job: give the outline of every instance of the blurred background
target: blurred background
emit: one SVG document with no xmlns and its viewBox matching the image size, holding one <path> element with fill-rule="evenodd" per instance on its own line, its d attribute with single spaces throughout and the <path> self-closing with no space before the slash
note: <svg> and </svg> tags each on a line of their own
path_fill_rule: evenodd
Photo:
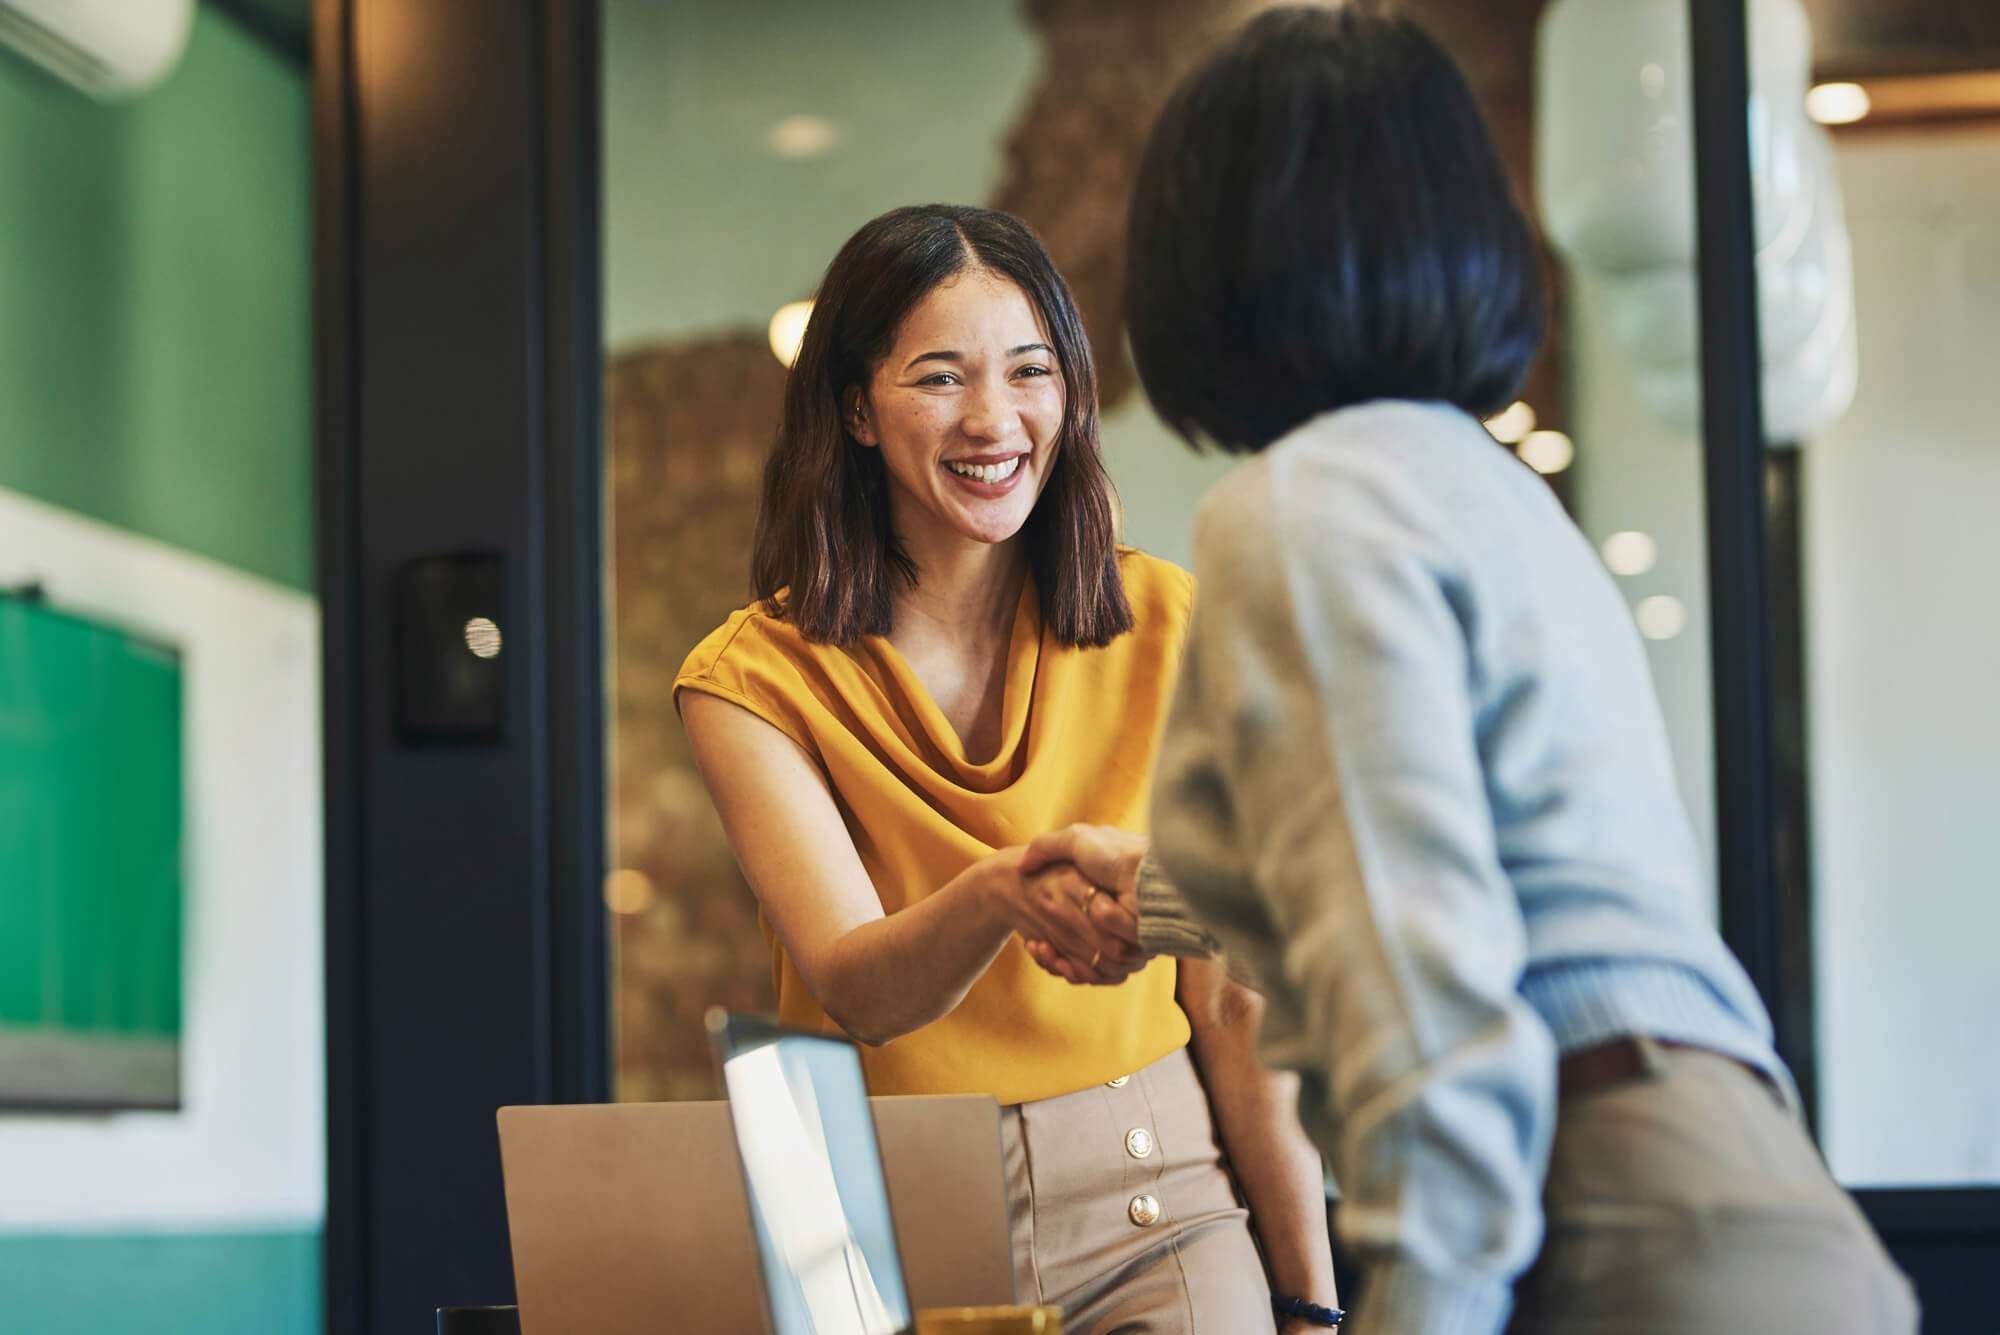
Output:
<svg viewBox="0 0 2000 1335">
<path fill-rule="evenodd" d="M 1229 461 L 1193 456 L 1156 422 L 1133 381 L 1119 320 L 1124 202 L 1150 120 L 1177 76 L 1262 4 L 1211 0 L 940 6 L 610 1 L 604 13 L 604 307 L 614 682 L 612 912 L 617 916 L 617 1091 L 630 1100 L 714 1096 L 699 1018 L 706 1005 L 769 1006 L 771 964 L 744 887 L 673 712 L 670 683 L 686 652 L 746 599 L 756 489 L 779 409 L 785 359 L 821 270 L 854 227 L 898 202 L 969 199 L 1020 213 L 1041 232 L 1079 297 L 1102 365 L 1105 453 L 1123 502 L 1127 542 L 1185 563 L 1196 502 Z M 1981 370 L 2000 350 L 2000 74 L 1962 74 L 2000 57 L 2000 21 L 1961 5 L 1752 4 L 1764 136 L 1757 181 L 1770 388 L 1789 397 L 1772 467 L 1774 619 L 1784 619 L 1796 791 L 1791 876 L 1810 881 L 1822 1131 L 1837 1171 L 1852 1184 L 2000 1180 L 2000 975 L 1954 942 L 2000 942 L 1990 841 L 1972 813 L 2000 802 L 2000 706 L 1983 665 L 2000 660 L 1985 574 L 2000 553 L 1984 515 L 2000 512 L 2000 455 Z M 1697 361 L 1685 15 L 1676 3 L 1424 3 L 1403 4 L 1453 51 L 1480 97 L 1530 210 L 1554 201 L 1587 253 L 1572 261 L 1551 237 L 1554 334 L 1516 409 L 1493 423 L 1555 486 L 1625 589 L 1650 650 L 1689 810 L 1712 854 L 1715 798 Z M 1634 124 L 1631 143 L 1574 144 L 1582 118 Z M 1637 281 L 1682 285 L 1649 307 L 1627 299 Z M 1680 207 L 1677 230 L 1645 213 Z"/>
<path fill-rule="evenodd" d="M 397 1330 L 442 1302 L 510 1299 L 491 1109 L 504 1102 L 715 1097 L 702 1010 L 770 1006 L 770 955 L 672 709 L 670 682 L 688 649 L 746 599 L 756 489 L 806 302 L 838 245 L 866 219 L 904 202 L 979 202 L 1019 213 L 1041 233 L 1080 300 L 1102 374 L 1105 448 L 1130 544 L 1186 563 L 1193 511 L 1228 463 L 1189 454 L 1153 418 L 1131 374 L 1119 321 L 1125 198 L 1151 120 L 1174 81 L 1262 3 L 1211 0 L 0 0 L 0 876 L 0 1331 Z M 2000 1245 L 2000 899 L 1988 812 L 2000 805 L 2000 623 L 1986 575 L 2000 557 L 2000 438 L 1985 389 L 2000 346 L 2000 11 L 1987 0 L 1744 0 L 1754 255 L 1768 457 L 1763 502 L 1775 803 L 1770 884 L 1722 886 L 1768 905 L 1776 966 L 1762 975 L 1835 1175 L 1857 1189 L 1948 1329 Z M 1687 0 L 1406 0 L 1465 68 L 1545 244 L 1552 336 L 1517 404 L 1488 425 L 1551 484 L 1618 579 L 1645 638 L 1696 833 L 1720 857 L 1715 682 L 1736 680 L 1713 646 L 1693 114 L 1718 73 L 1690 57 Z M 153 812 L 152 846 L 102 817 L 111 774 L 118 808 Z M 145 1008 L 120 989 L 138 969 L 152 980 Z"/>
</svg>

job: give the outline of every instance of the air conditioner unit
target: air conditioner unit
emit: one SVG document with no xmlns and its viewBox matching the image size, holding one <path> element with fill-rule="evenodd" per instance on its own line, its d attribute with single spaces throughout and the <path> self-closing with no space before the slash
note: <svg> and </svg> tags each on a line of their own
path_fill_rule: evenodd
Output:
<svg viewBox="0 0 2000 1335">
<path fill-rule="evenodd" d="M 0 0 L 0 41 L 98 99 L 113 99 L 141 93 L 164 79 L 181 56 L 191 30 L 196 0 Z"/>
</svg>

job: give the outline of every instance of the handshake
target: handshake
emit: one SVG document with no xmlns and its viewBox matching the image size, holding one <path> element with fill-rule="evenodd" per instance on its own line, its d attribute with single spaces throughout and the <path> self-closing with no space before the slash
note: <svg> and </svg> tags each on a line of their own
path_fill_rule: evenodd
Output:
<svg viewBox="0 0 2000 1335">
<path fill-rule="evenodd" d="M 1047 972 L 1072 983 L 1106 985 L 1121 983 L 1149 961 L 1139 939 L 1138 875 L 1150 842 L 1144 837 L 1106 826 L 1073 825 L 1042 835 L 1026 845 L 995 855 L 1008 881 L 1009 898 L 1015 899 L 1015 926 L 1031 957 Z"/>
</svg>

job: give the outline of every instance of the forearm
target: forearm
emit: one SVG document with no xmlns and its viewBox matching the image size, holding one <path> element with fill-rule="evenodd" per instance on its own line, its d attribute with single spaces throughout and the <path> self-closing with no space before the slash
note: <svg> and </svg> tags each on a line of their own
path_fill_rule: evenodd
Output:
<svg viewBox="0 0 2000 1335">
<path fill-rule="evenodd" d="M 1206 1088 L 1219 1140 L 1228 1156 L 1250 1212 L 1274 1290 L 1329 1306 L 1337 1306 L 1321 1158 L 1299 1124 L 1296 1109 L 1298 1079 L 1289 1073 L 1268 1071 L 1255 1057 L 1259 1003 L 1252 995 L 1225 983 L 1226 994 L 1212 1015 L 1195 1024 L 1191 1049 Z"/>
<path fill-rule="evenodd" d="M 865 1044 L 879 1045 L 920 1028 L 952 1012 L 1007 944 L 1014 930 L 990 904 L 979 883 L 980 870 L 977 863 L 938 891 L 908 908 L 851 929 L 823 954 L 814 991 L 816 1000 L 846 1033 Z"/>
</svg>

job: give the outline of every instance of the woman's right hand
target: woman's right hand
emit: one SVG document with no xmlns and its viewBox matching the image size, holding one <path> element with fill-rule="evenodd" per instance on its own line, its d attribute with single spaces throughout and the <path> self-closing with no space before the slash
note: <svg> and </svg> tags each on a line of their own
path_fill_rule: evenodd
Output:
<svg viewBox="0 0 2000 1335">
<path fill-rule="evenodd" d="M 1014 846 L 991 855 L 979 864 L 990 904 L 1025 942 L 1038 962 L 1044 962 L 1033 946 L 1039 942 L 1065 958 L 1070 968 L 1061 974 L 1075 982 L 1107 985 L 1120 983 L 1148 962 L 1139 948 L 1102 929 L 1093 919 L 1092 899 L 1106 892 L 1091 882 L 1071 863 L 1057 863 L 1026 872 L 1028 848 Z"/>
</svg>

